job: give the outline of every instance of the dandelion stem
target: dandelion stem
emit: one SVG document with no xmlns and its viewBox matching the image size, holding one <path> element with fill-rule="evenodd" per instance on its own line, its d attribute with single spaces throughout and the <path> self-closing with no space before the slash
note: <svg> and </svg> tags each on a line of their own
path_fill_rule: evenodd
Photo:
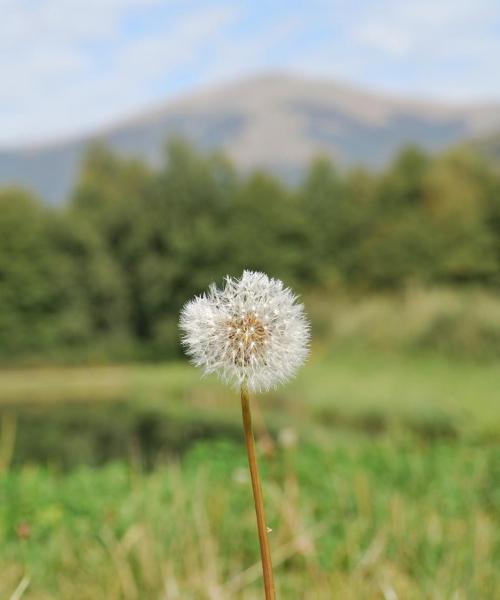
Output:
<svg viewBox="0 0 500 600">
<path fill-rule="evenodd" d="M 249 393 L 246 385 L 241 385 L 241 399 L 244 434 L 252 485 L 259 539 L 266 600 L 275 600 L 275 593 L 272 566 L 271 555 L 265 518 L 262 489 L 256 457 L 254 435 L 253 436 L 252 422 Z"/>
</svg>

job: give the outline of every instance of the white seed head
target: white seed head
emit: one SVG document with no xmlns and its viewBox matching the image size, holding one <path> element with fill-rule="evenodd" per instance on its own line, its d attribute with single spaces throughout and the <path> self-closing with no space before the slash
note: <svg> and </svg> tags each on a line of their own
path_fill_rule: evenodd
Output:
<svg viewBox="0 0 500 600">
<path fill-rule="evenodd" d="M 291 378 L 303 363 L 309 351 L 309 324 L 304 312 L 304 308 L 290 289 L 285 287 L 280 280 L 270 278 L 262 273 L 245 271 L 239 280 L 226 276 L 224 289 L 217 289 L 213 283 L 208 292 L 187 302 L 181 311 L 180 326 L 182 333 L 182 342 L 193 363 L 204 369 L 205 373 L 215 373 L 224 380 L 236 386 L 246 384 L 251 390 L 258 391 L 267 390 Z"/>
</svg>

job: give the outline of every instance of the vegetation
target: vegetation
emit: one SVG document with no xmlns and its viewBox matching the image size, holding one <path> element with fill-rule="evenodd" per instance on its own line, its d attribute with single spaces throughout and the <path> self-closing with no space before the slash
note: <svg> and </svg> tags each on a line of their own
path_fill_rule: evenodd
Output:
<svg viewBox="0 0 500 600">
<path fill-rule="evenodd" d="M 260 568 L 237 396 L 210 377 L 201 381 L 192 367 L 173 359 L 179 356 L 177 320 L 181 304 L 212 281 L 251 267 L 282 278 L 301 293 L 312 319 L 314 344 L 311 360 L 291 385 L 260 397 L 256 421 L 279 597 L 296 600 L 366 599 L 381 600 L 494 600 L 500 596 L 500 492 L 500 418 L 498 408 L 500 337 L 500 174 L 467 148 L 432 157 L 410 147 L 384 172 L 340 171 L 323 158 L 313 163 L 300 184 L 292 188 L 264 171 L 241 175 L 220 155 L 201 155 L 178 141 L 170 145 L 163 165 L 153 168 L 97 147 L 89 151 L 78 185 L 63 207 L 50 208 L 20 189 L 0 190 L 0 459 L 0 597 L 15 600 L 249 600 L 261 598 Z"/>
<path fill-rule="evenodd" d="M 497 451 L 441 441 L 418 447 L 403 439 L 389 440 L 336 436 L 331 446 L 304 444 L 290 447 L 287 439 L 265 463 L 265 486 L 279 597 L 312 600 L 383 598 L 425 599 L 462 598 L 495 599 L 500 588 L 497 565 L 500 558 L 498 489 L 495 483 L 500 463 Z M 83 466 L 63 475 L 43 467 L 27 467 L 7 474 L 1 481 L 0 526 L 0 594 L 8 599 L 23 578 L 28 584 L 25 600 L 65 600 L 166 598 L 170 599 L 259 599 L 262 595 L 253 513 L 243 447 L 220 441 L 198 443 L 178 462 L 146 472 L 120 462 L 94 469 Z"/>
<path fill-rule="evenodd" d="M 124 159 L 99 146 L 89 151 L 78 185 L 69 201 L 61 209 L 49 209 L 20 190 L 0 191 L 0 361 L 66 360 L 113 360 L 172 357 L 178 354 L 177 315 L 184 300 L 205 288 L 207 283 L 250 267 L 280 277 L 303 293 L 334 297 L 342 291 L 355 295 L 402 290 L 409 287 L 477 287 L 498 295 L 500 283 L 500 174 L 478 157 L 462 149 L 434 158 L 413 147 L 403 152 L 389 169 L 378 175 L 359 170 L 341 172 L 323 158 L 314 162 L 299 186 L 290 188 L 268 173 L 256 172 L 242 176 L 220 155 L 201 155 L 181 142 L 170 144 L 164 165 L 154 170 L 135 160 Z"/>
<path fill-rule="evenodd" d="M 3 425 L 1 449 L 4 473 L 0 477 L 0 597 L 8 598 L 23 581 L 28 584 L 23 600 L 143 599 L 256 599 L 261 597 L 260 566 L 237 397 L 211 378 L 201 383 L 196 371 L 185 364 L 170 365 L 62 368 L 4 371 L 0 376 Z M 497 566 L 500 556 L 500 497 L 498 493 L 500 419 L 495 401 L 500 379 L 499 365 L 428 355 L 414 356 L 353 350 L 317 353 L 292 385 L 259 399 L 265 416 L 256 421 L 280 598 L 315 600 L 374 598 L 437 599 L 453 598 L 494 600 L 500 588 Z"/>
<path fill-rule="evenodd" d="M 13 435 L 1 435 L 0 456 L 10 456 L 13 465 L 38 462 L 68 469 L 80 464 L 98 465 L 139 453 L 145 467 L 165 457 L 178 457 L 199 439 L 220 438 L 241 442 L 241 418 L 234 392 L 213 378 L 200 380 L 199 373 L 183 362 L 153 365 L 22 369 L 4 370 L 0 375 L 0 412 Z M 261 401 L 266 411 L 265 422 L 271 436 L 276 438 L 282 428 L 293 427 L 313 441 L 339 431 L 385 436 L 408 434 L 423 442 L 442 439 L 481 444 L 498 443 L 500 433 L 497 394 L 500 383 L 500 369 L 497 363 L 445 358 L 435 354 L 410 355 L 352 349 L 318 352 L 293 383 L 278 391 L 264 395 Z M 13 438 L 13 447 L 9 450 L 6 443 Z"/>
</svg>

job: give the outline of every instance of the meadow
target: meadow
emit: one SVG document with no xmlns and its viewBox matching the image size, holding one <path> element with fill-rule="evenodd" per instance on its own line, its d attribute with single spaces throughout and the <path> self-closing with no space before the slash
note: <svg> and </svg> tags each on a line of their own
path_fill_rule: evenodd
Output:
<svg viewBox="0 0 500 600">
<path fill-rule="evenodd" d="M 183 363 L 126 366 L 7 369 L 0 374 L 1 429 L 0 456 L 0 597 L 18 600 L 115 599 L 216 600 L 261 598 L 260 566 L 237 395 Z M 311 360 L 294 382 L 279 391 L 259 396 L 256 426 L 279 598 L 290 599 L 486 599 L 499 598 L 500 524 L 500 418 L 497 404 L 500 381 L 499 362 L 446 356 L 433 352 L 411 353 L 317 346 Z"/>
<path fill-rule="evenodd" d="M 220 153 L 204 152 L 181 140 L 169 140 L 162 159 L 154 166 L 99 145 L 88 148 L 74 187 L 61 205 L 49 206 L 30 192 L 14 188 L 0 189 L 0 600 L 249 600 L 262 598 L 259 554 L 237 394 L 188 366 L 179 346 L 179 313 L 185 302 L 228 274 L 239 277 L 245 268 L 278 277 L 301 296 L 312 321 L 312 358 L 293 383 L 258 398 L 254 415 L 280 600 L 498 600 L 500 594 L 500 425 L 500 174 L 496 165 L 466 146 L 433 155 L 411 145 L 380 171 L 341 167 L 323 156 L 314 160 L 294 185 L 265 170 L 242 172 Z"/>
</svg>

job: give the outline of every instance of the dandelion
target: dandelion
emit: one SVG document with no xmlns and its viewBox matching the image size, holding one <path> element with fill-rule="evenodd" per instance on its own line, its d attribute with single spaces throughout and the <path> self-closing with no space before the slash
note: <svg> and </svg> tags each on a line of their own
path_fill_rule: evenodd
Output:
<svg viewBox="0 0 500 600">
<path fill-rule="evenodd" d="M 188 354 L 195 365 L 203 368 L 206 373 L 217 373 L 223 380 L 239 387 L 244 384 L 252 391 L 265 391 L 291 378 L 304 361 L 308 352 L 309 328 L 302 304 L 297 302 L 297 297 L 277 279 L 272 279 L 261 273 L 245 271 L 240 279 L 226 278 L 225 286 L 221 291 L 212 284 L 208 293 L 197 297 L 187 303 L 181 313 L 180 326 L 184 333 L 182 340 Z"/>
<path fill-rule="evenodd" d="M 204 370 L 206 374 L 215 373 L 223 380 L 240 389 L 244 432 L 252 483 L 262 561 L 266 599 L 271 600 L 275 598 L 271 559 L 265 519 L 261 486 L 256 457 L 250 407 L 249 391 L 263 391 L 268 390 L 290 379 L 307 358 L 309 343 L 309 326 L 303 306 L 295 295 L 278 280 L 257 272 L 245 271 L 239 280 L 226 276 L 224 288 L 218 290 L 213 283 L 208 292 L 186 303 L 181 313 L 180 326 L 183 333 L 182 342 L 193 363 Z"/>
</svg>

